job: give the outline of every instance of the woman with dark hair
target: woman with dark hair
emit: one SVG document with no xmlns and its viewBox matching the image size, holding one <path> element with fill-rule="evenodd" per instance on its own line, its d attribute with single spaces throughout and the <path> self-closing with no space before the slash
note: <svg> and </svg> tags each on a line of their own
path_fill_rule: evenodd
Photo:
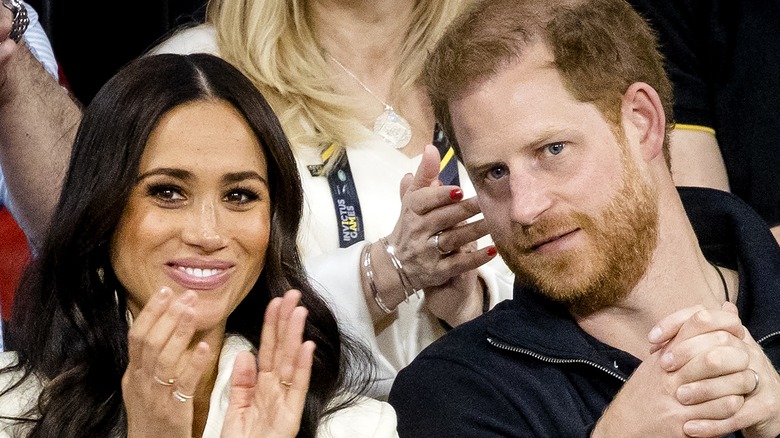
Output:
<svg viewBox="0 0 780 438">
<path fill-rule="evenodd" d="M 395 436 L 395 416 L 388 404 L 357 395 L 362 389 L 355 364 L 368 363 L 364 351 L 338 333 L 336 321 L 328 307 L 307 282 L 295 245 L 302 205 L 302 190 L 293 155 L 276 117 L 252 83 L 228 63 L 209 55 L 156 55 L 134 60 L 103 87 L 85 111 L 74 145 L 70 165 L 46 242 L 27 272 L 16 297 L 8 344 L 16 351 L 2 354 L 0 413 L 3 419 L 0 433 L 26 437 L 201 436 Z"/>
</svg>

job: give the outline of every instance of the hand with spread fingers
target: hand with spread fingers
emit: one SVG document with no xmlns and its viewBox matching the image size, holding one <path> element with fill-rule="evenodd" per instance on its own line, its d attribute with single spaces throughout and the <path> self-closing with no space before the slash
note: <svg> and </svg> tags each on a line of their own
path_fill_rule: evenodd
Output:
<svg viewBox="0 0 780 438">
<path fill-rule="evenodd" d="M 294 437 L 298 432 L 309 383 L 315 346 L 313 341 L 302 341 L 303 333 L 307 312 L 305 308 L 297 305 L 300 298 L 300 292 L 291 289 L 281 298 L 277 297 L 271 300 L 266 309 L 257 362 L 250 352 L 240 352 L 234 366 L 230 389 L 230 400 L 222 431 L 222 437 L 261 437 L 265 438 L 282 437 Z"/>
<path fill-rule="evenodd" d="M 684 424 L 684 432 L 690 436 L 719 436 L 740 430 L 747 437 L 775 437 L 780 435 L 780 376 L 747 329 L 742 325 L 736 306 L 728 302 L 718 311 L 711 311 L 696 307 L 681 310 L 660 321 L 650 338 L 661 352 L 660 365 L 669 373 L 685 376 L 675 394 L 679 402 L 686 406 L 701 406 L 712 405 L 725 400 L 739 400 L 732 405 L 733 412 L 726 408 L 721 415 L 708 414 L 693 418 Z"/>
<path fill-rule="evenodd" d="M 147 304 L 135 319 L 128 334 L 128 347 L 129 363 L 122 380 L 123 397 L 128 419 L 128 437 L 191 437 L 193 424 L 193 398 L 200 379 L 209 363 L 210 351 L 209 345 L 202 341 L 192 346 L 195 330 L 193 305 L 197 298 L 195 293 L 188 291 L 178 297 L 174 297 L 170 289 L 164 286 Z"/>
<path fill-rule="evenodd" d="M 397 282 L 399 293 L 385 293 L 382 299 L 392 307 L 416 290 L 425 289 L 428 309 L 436 316 L 454 325 L 472 318 L 481 313 L 483 289 L 474 270 L 496 256 L 495 247 L 477 249 L 476 240 L 488 234 L 482 220 L 467 222 L 481 211 L 475 198 L 463 200 L 463 192 L 458 186 L 442 186 L 438 179 L 439 165 L 439 156 L 436 148 L 429 144 L 425 150 L 416 174 L 409 174 L 401 181 L 400 192 L 402 203 L 401 214 L 392 233 L 381 241 L 386 251 L 375 251 L 391 253 L 398 276 Z M 386 275 L 393 276 L 392 271 Z"/>
</svg>

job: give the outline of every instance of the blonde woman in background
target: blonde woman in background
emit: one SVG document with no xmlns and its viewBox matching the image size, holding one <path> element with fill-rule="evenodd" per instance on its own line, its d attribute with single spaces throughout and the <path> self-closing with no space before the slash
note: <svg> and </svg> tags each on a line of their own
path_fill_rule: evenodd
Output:
<svg viewBox="0 0 780 438">
<path fill-rule="evenodd" d="M 238 67 L 256 83 L 276 111 L 291 141 L 303 180 L 306 202 L 298 240 L 309 274 L 335 308 L 343 328 L 359 336 L 371 346 L 379 371 L 374 396 L 385 397 L 397 371 L 409 363 L 424 347 L 444 333 L 446 328 L 470 320 L 509 295 L 513 278 L 489 242 L 474 243 L 485 233 L 480 220 L 461 225 L 480 211 L 465 171 L 459 168 L 459 185 L 437 183 L 440 154 L 431 144 L 436 125 L 429 102 L 418 81 L 426 55 L 450 21 L 465 7 L 466 1 L 405 0 L 392 2 L 331 0 L 226 0 L 210 2 L 206 24 L 180 32 L 157 48 L 156 52 L 206 51 L 218 54 Z M 354 231 L 356 221 L 363 236 L 342 236 L 342 230 Z M 399 119 L 408 122 L 410 138 L 405 141 L 405 125 Z"/>
</svg>

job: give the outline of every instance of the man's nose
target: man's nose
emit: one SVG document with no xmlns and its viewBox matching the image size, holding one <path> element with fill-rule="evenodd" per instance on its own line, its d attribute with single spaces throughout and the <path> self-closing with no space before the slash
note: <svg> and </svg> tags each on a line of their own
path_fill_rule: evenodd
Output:
<svg viewBox="0 0 780 438">
<path fill-rule="evenodd" d="M 526 226 L 535 223 L 542 214 L 552 206 L 552 199 L 549 193 L 549 185 L 536 176 L 526 173 L 515 172 L 510 174 L 511 209 L 510 214 L 513 222 Z"/>
</svg>

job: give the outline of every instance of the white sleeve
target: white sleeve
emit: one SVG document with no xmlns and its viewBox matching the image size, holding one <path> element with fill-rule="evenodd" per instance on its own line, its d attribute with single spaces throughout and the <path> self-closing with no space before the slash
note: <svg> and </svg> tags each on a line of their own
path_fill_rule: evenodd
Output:
<svg viewBox="0 0 780 438">
<path fill-rule="evenodd" d="M 492 309 L 495 305 L 504 300 L 512 298 L 514 282 L 514 275 L 499 256 L 497 256 L 490 261 L 477 269 L 479 277 L 483 280 L 487 288 L 489 300 L 488 309 Z"/>
<path fill-rule="evenodd" d="M 51 46 L 49 39 L 40 23 L 37 12 L 29 4 L 24 3 L 27 9 L 28 15 L 30 22 L 28 27 L 23 36 L 24 39 L 30 51 L 35 57 L 56 80 L 59 80 L 58 69 L 58 65 Z"/>
<path fill-rule="evenodd" d="M 340 329 L 368 347 L 375 362 L 376 370 L 376 387 L 371 390 L 372 394 L 387 394 L 398 370 L 385 358 L 375 333 L 374 323 L 363 292 L 359 259 L 362 249 L 369 243 L 364 241 L 351 246 L 304 259 L 307 273 L 311 282 L 329 305 L 337 318 Z"/>
</svg>

